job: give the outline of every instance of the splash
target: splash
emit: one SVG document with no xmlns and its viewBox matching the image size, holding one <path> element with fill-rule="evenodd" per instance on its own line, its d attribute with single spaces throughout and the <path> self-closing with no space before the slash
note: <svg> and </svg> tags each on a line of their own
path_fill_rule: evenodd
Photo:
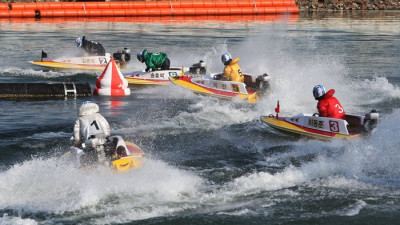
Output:
<svg viewBox="0 0 400 225">
<path fill-rule="evenodd" d="M 111 214 L 109 220 L 114 222 L 126 214 L 129 221 L 168 214 L 174 211 L 184 210 L 186 206 L 178 206 L 184 202 L 189 201 L 196 196 L 198 189 L 202 184 L 202 179 L 188 172 L 173 167 L 161 161 L 147 159 L 142 167 L 124 174 L 120 174 L 101 166 L 85 170 L 75 168 L 67 163 L 53 158 L 48 159 L 34 159 L 14 166 L 10 169 L 0 174 L 0 207 L 33 213 L 42 212 L 49 212 L 60 214 L 71 212 L 94 214 L 105 213 Z M 190 203 L 187 207 L 194 207 Z"/>
<path fill-rule="evenodd" d="M 31 219 L 23 219 L 20 217 L 12 217 L 7 215 L 9 214 L 5 213 L 1 219 L 0 217 L 0 224 L 3 225 L 36 225 L 38 224 L 35 220 Z"/>
<path fill-rule="evenodd" d="M 7 77 L 5 76 L 22 77 L 34 77 L 53 78 L 57 77 L 68 76 L 72 74 L 67 73 L 52 71 L 45 72 L 41 70 L 27 69 L 20 68 L 14 67 L 4 67 L 0 68 L 0 77 L 2 76 Z"/>
<path fill-rule="evenodd" d="M 273 165 L 276 161 L 278 165 L 282 165 L 282 160 L 294 158 L 298 159 L 304 156 L 311 156 L 308 160 L 301 162 L 299 166 L 290 165 L 285 167 L 280 171 L 275 173 L 267 172 L 255 172 L 241 176 L 226 184 L 221 190 L 227 196 L 238 196 L 254 194 L 258 194 L 265 191 L 274 191 L 299 186 L 311 186 L 317 188 L 324 187 L 357 190 L 365 190 L 375 193 L 378 191 L 383 194 L 389 192 L 394 195 L 399 195 L 400 191 L 395 191 L 389 188 L 398 188 L 400 185 L 400 168 L 398 163 L 400 159 L 398 152 L 399 141 L 398 136 L 400 124 L 396 122 L 400 116 L 400 110 L 397 111 L 383 119 L 371 136 L 361 139 L 350 141 L 339 140 L 330 142 L 323 142 L 312 140 L 295 143 L 291 152 L 279 153 L 266 157 L 267 165 Z M 341 213 L 349 216 L 356 215 L 366 205 L 362 201 L 341 212 Z"/>
<path fill-rule="evenodd" d="M 317 84 L 322 84 L 328 89 L 332 88 L 336 90 L 335 96 L 339 99 L 347 112 L 352 113 L 365 113 L 371 109 L 362 108 L 366 105 L 380 102 L 385 99 L 392 96 L 398 96 L 398 87 L 391 84 L 383 77 L 369 79 L 353 77 L 343 61 L 343 56 L 337 53 L 334 49 L 321 51 L 321 48 L 333 48 L 333 46 L 323 47 L 319 40 L 310 35 L 294 39 L 288 30 L 287 24 L 276 23 L 273 27 L 259 29 L 259 33 L 252 34 L 240 42 L 232 43 L 228 41 L 218 42 L 210 47 L 208 51 L 192 53 L 188 52 L 183 55 L 172 52 L 177 61 L 183 62 L 189 65 L 199 58 L 206 61 L 208 73 L 219 72 L 223 70 L 223 66 L 220 60 L 220 55 L 225 52 L 230 52 L 232 56 L 241 58 L 240 64 L 244 72 L 256 75 L 266 73 L 271 76 L 271 94 L 260 100 L 253 109 L 249 109 L 245 114 L 240 112 L 244 109 L 234 110 L 227 110 L 227 116 L 238 114 L 237 119 L 230 122 L 235 123 L 242 123 L 244 114 L 246 121 L 257 120 L 259 116 L 273 113 L 278 99 L 281 104 L 281 115 L 288 116 L 300 113 L 316 113 L 316 102 L 312 96 L 312 88 Z M 187 92 L 183 94 L 176 86 L 169 89 L 158 89 L 146 90 L 146 94 L 152 94 L 169 98 L 194 99 L 199 104 L 207 99 L 192 95 Z M 200 118 L 208 114 L 200 115 L 195 112 L 192 117 Z M 228 103 L 223 107 L 229 107 Z M 205 107 L 209 107 L 206 102 Z"/>
</svg>

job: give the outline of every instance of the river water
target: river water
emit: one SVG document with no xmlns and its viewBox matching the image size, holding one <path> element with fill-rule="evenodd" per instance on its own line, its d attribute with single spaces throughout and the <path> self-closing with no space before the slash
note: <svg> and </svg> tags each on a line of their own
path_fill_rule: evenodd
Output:
<svg viewBox="0 0 400 225">
<path fill-rule="evenodd" d="M 229 102 L 196 95 L 176 86 L 144 88 L 132 88 L 131 96 L 121 98 L 95 97 L 61 100 L 44 100 L 26 101 L 0 100 L 0 225 L 15 224 L 400 224 L 400 138 L 400 12 L 373 12 L 301 14 L 297 17 L 266 17 L 246 19 L 245 21 L 211 20 L 128 20 L 122 22 L 81 20 L 77 21 L 0 21 L 0 82 L 63 82 L 68 78 L 75 82 L 89 82 L 93 87 L 99 73 L 43 71 L 27 62 L 39 58 L 42 48 L 52 57 L 75 54 L 74 39 L 83 35 L 102 44 L 109 53 L 128 46 L 134 55 L 127 70 L 144 69 L 135 57 L 136 52 L 145 49 L 167 52 L 174 66 L 187 66 L 202 59 L 207 63 L 209 72 L 223 71 L 220 54 L 228 51 L 235 57 L 240 57 L 243 71 L 255 74 L 267 73 L 271 75 L 271 95 L 252 106 L 235 101 Z M 339 99 L 347 112 L 363 114 L 374 108 L 380 112 L 381 120 L 373 134 L 368 138 L 351 141 L 336 140 L 329 142 L 291 137 L 268 128 L 259 121 L 259 116 L 273 114 L 276 101 L 280 101 L 282 116 L 316 112 L 316 102 L 312 96 L 312 86 L 322 83 L 327 89 L 334 88 Z M 100 111 L 110 122 L 112 132 L 140 146 L 147 153 L 143 167 L 120 175 L 101 166 L 88 170 L 76 169 L 59 157 L 68 150 L 77 110 L 84 99 L 100 104 Z"/>
</svg>

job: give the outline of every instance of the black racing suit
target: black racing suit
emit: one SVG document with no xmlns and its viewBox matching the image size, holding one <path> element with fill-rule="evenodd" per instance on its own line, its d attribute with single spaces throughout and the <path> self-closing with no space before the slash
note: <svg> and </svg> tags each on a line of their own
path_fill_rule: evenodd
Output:
<svg viewBox="0 0 400 225">
<path fill-rule="evenodd" d="M 91 41 L 86 40 L 85 36 L 83 36 L 82 39 L 82 44 L 81 48 L 82 48 L 90 55 L 104 56 L 106 52 L 105 51 L 104 47 L 99 43 Z"/>
</svg>

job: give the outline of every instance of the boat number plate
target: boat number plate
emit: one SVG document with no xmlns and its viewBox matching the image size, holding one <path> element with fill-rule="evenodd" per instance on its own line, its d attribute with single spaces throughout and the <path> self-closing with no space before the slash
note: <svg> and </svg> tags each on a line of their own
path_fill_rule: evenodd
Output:
<svg viewBox="0 0 400 225">
<path fill-rule="evenodd" d="M 336 121 L 329 121 L 329 123 L 330 131 L 335 132 L 339 132 L 339 123 Z"/>
<path fill-rule="evenodd" d="M 101 64 L 107 64 L 107 59 L 105 58 L 99 58 L 100 65 Z"/>
<path fill-rule="evenodd" d="M 165 78 L 164 75 L 164 73 L 160 73 L 156 72 L 158 73 L 152 73 L 150 74 L 151 78 Z"/>
<path fill-rule="evenodd" d="M 240 92 L 239 85 L 235 84 L 232 84 L 231 88 L 232 86 L 232 91 L 235 92 Z"/>
<path fill-rule="evenodd" d="M 169 72 L 169 76 L 172 77 L 177 77 L 178 76 L 177 72 Z"/>
<path fill-rule="evenodd" d="M 324 127 L 324 121 L 322 121 L 314 119 L 309 119 L 308 121 L 308 125 L 311 127 L 323 129 Z"/>
</svg>

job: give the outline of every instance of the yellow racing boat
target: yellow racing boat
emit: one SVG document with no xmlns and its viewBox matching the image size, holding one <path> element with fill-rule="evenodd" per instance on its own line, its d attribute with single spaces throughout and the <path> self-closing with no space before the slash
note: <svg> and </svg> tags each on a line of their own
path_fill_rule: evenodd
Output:
<svg viewBox="0 0 400 225">
<path fill-rule="evenodd" d="M 139 168 L 142 164 L 142 160 L 145 154 L 142 149 L 133 143 L 125 141 L 125 142 L 127 149 L 130 153 L 130 155 L 122 156 L 124 157 L 115 158 L 112 162 L 112 167 L 119 172 L 125 172 L 131 170 L 129 169 Z"/>
<path fill-rule="evenodd" d="M 132 169 L 138 168 L 142 165 L 144 156 L 145 154 L 142 149 L 135 144 L 127 141 L 124 141 L 121 136 L 112 136 L 106 139 L 102 138 L 98 138 L 90 139 L 80 148 L 73 146 L 70 147 L 70 151 L 63 155 L 67 157 L 73 161 L 76 167 L 84 167 L 93 165 L 97 163 L 107 165 L 119 172 L 126 172 Z"/>
</svg>

